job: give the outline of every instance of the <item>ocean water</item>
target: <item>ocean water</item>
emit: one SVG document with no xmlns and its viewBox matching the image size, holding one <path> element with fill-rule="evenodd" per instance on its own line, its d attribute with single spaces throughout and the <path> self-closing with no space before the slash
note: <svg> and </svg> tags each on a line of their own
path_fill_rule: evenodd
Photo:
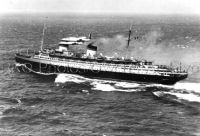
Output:
<svg viewBox="0 0 200 136">
<path fill-rule="evenodd" d="M 195 16 L 113 16 L 59 15 L 50 15 L 45 19 L 46 15 L 1 15 L 0 20 L 0 105 L 0 135 L 3 136 L 167 136 L 200 136 L 200 75 L 199 69 L 200 55 L 199 51 L 200 45 L 200 22 L 199 17 Z M 99 51 L 106 55 L 128 55 L 124 57 L 132 57 L 153 60 L 155 63 L 168 64 L 172 61 L 174 66 L 181 61 L 184 69 L 188 70 L 189 74 L 188 78 L 173 85 L 166 85 L 115 80 L 92 79 L 72 74 L 58 74 L 55 78 L 19 72 L 15 66 L 15 62 L 14 57 L 16 52 L 22 52 L 28 49 L 35 50 L 39 49 L 42 35 L 43 22 L 46 22 L 46 28 L 44 40 L 44 47 L 56 47 L 61 38 L 74 35 L 88 35 L 90 32 L 96 43 L 99 47 Z M 135 36 L 139 35 L 139 40 L 132 41 L 127 54 L 126 49 L 126 43 L 127 31 L 132 23 Z M 75 47 L 79 49 L 83 47 Z"/>
</svg>

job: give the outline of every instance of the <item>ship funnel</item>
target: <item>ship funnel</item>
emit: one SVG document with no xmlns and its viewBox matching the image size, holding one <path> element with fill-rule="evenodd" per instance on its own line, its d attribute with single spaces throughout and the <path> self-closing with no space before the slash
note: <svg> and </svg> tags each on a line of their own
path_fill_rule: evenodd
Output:
<svg viewBox="0 0 200 136">
<path fill-rule="evenodd" d="M 91 43 L 87 46 L 87 50 L 86 55 L 89 57 L 94 58 L 97 52 L 97 46 L 95 46 Z"/>
</svg>

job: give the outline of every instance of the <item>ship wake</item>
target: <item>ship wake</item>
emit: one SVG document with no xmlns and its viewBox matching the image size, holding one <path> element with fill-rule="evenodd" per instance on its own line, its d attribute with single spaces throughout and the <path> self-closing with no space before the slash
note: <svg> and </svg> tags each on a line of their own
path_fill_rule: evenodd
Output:
<svg viewBox="0 0 200 136">
<path fill-rule="evenodd" d="M 182 100 L 190 102 L 196 102 L 200 103 L 200 83 L 186 82 L 177 82 L 176 84 L 172 85 L 151 84 L 147 83 L 143 83 L 127 81 L 111 80 L 96 79 L 86 78 L 82 76 L 78 75 L 70 74 L 58 74 L 55 80 L 56 85 L 57 84 L 64 84 L 68 82 L 72 82 L 74 83 L 87 85 L 89 86 L 91 90 L 108 91 L 113 91 L 130 92 L 151 91 L 153 95 L 162 99 L 163 98 L 172 99 L 178 101 L 182 101 Z"/>
<path fill-rule="evenodd" d="M 173 98 L 174 100 L 174 96 L 176 100 L 179 101 L 183 100 L 191 102 L 196 102 L 200 103 L 200 83 L 184 82 L 177 82 L 176 84 L 172 86 L 164 85 L 158 85 L 160 84 L 156 85 L 154 83 L 154 86 L 156 86 L 160 89 L 158 91 L 154 91 L 153 93 L 156 97 L 163 98 Z M 161 91 L 164 90 L 166 91 Z"/>
<path fill-rule="evenodd" d="M 87 78 L 83 77 L 83 76 L 71 74 L 58 74 L 58 75 L 55 80 L 55 83 L 58 84 L 62 84 L 68 82 L 72 82 L 76 83 L 81 84 L 89 83 L 89 86 L 91 86 L 91 90 L 109 91 L 119 91 L 130 92 L 137 91 L 137 88 L 143 85 L 143 84 L 132 82 L 128 82 L 112 80 L 95 79 Z"/>
</svg>

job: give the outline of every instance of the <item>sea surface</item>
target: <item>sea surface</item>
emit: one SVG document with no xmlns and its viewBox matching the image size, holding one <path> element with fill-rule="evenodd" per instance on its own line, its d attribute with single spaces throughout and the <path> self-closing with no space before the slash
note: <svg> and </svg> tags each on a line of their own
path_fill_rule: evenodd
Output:
<svg viewBox="0 0 200 136">
<path fill-rule="evenodd" d="M 143 15 L 127 16 L 114 16 L 112 15 L 102 16 L 47 14 L 8 14 L 0 16 L 0 104 L 0 136 L 200 136 L 200 48 L 200 17 L 196 16 L 147 16 Z M 99 51 L 108 56 L 129 57 L 134 57 L 137 59 L 147 59 L 159 64 L 173 65 L 179 67 L 181 61 L 181 69 L 185 69 L 190 73 L 188 78 L 173 85 L 166 85 L 128 81 L 97 79 L 92 79 L 78 75 L 68 74 L 58 74 L 55 78 L 27 73 L 19 72 L 16 67 L 14 58 L 16 53 L 26 51 L 26 49 L 37 50 L 40 48 L 43 25 L 45 21 L 45 26 L 44 47 L 56 48 L 57 44 L 61 38 L 72 36 L 86 36 L 91 32 L 95 43 L 99 47 Z M 128 31 L 132 24 L 133 36 L 129 49 L 126 48 Z M 84 47 L 78 47 L 72 49 L 84 49 Z"/>
</svg>

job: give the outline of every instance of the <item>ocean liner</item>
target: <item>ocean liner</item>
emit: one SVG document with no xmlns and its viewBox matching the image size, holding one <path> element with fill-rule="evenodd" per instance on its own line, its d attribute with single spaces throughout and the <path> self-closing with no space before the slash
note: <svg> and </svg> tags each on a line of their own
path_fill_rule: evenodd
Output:
<svg viewBox="0 0 200 136">
<path fill-rule="evenodd" d="M 140 61 L 132 59 L 116 58 L 109 58 L 102 55 L 97 52 L 97 47 L 91 41 L 91 34 L 89 38 L 85 37 L 69 37 L 61 39 L 58 45 L 58 49 L 43 49 L 43 39 L 41 45 L 41 49 L 37 52 L 30 54 L 16 53 L 15 57 L 17 64 L 20 64 L 22 70 L 26 69 L 30 72 L 47 75 L 55 75 L 59 73 L 66 73 L 77 74 L 88 77 L 92 78 L 115 79 L 136 81 L 143 82 L 147 82 L 165 84 L 173 84 L 188 77 L 188 73 L 180 69 L 175 68 L 171 68 L 165 65 L 156 65 L 151 61 Z M 70 46 L 82 45 L 83 44 L 87 44 L 86 49 L 84 53 L 77 53 L 70 50 Z M 130 39 L 131 34 L 131 30 L 130 28 L 127 43 L 127 48 L 128 48 L 131 38 Z M 44 28 L 43 30 L 43 37 L 44 35 Z"/>
</svg>

